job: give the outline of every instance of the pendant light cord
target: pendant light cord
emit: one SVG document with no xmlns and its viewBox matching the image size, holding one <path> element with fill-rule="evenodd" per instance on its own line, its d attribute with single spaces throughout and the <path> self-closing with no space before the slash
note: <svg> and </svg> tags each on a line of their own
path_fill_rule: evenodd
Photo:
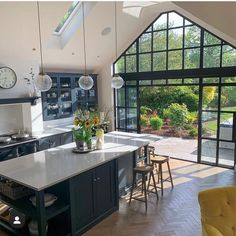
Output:
<svg viewBox="0 0 236 236">
<path fill-rule="evenodd" d="M 82 6 L 83 20 L 83 37 L 84 51 L 84 75 L 87 75 L 87 71 L 86 56 L 86 43 L 85 28 L 85 23 L 84 8 L 84 3 L 82 0 Z"/>
<path fill-rule="evenodd" d="M 37 8 L 38 18 L 38 22 L 39 38 L 40 53 L 41 65 L 40 71 L 43 75 L 44 74 L 43 63 L 43 56 L 42 45 L 41 30 L 40 15 L 39 3 L 37 0 Z"/>
<path fill-rule="evenodd" d="M 117 59 L 117 54 L 118 56 L 117 50 L 118 52 L 117 47 L 117 36 L 118 38 L 117 29 L 117 8 L 116 10 L 117 6 L 116 1 L 115 2 L 115 54 L 116 58 L 114 59 Z"/>
</svg>

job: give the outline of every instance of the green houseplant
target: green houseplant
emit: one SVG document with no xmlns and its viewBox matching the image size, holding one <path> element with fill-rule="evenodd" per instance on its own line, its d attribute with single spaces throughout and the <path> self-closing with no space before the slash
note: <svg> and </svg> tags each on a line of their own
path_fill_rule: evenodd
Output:
<svg viewBox="0 0 236 236">
<path fill-rule="evenodd" d="M 92 129 L 98 125 L 99 123 L 99 118 L 97 114 L 96 113 L 89 110 L 85 110 L 79 109 L 75 112 L 74 117 L 74 126 L 76 126 L 72 128 L 72 130 L 75 142 L 76 142 L 76 147 L 81 150 L 87 149 L 91 149 L 92 147 Z"/>
</svg>

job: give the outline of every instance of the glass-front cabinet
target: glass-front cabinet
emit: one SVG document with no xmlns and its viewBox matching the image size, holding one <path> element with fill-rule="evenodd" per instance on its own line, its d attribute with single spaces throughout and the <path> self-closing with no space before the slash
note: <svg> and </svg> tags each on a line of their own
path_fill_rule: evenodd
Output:
<svg viewBox="0 0 236 236">
<path fill-rule="evenodd" d="M 97 75 L 92 75 L 93 81 L 94 79 L 94 84 L 93 88 L 87 91 L 80 88 L 78 82 L 80 75 L 76 74 L 68 73 L 48 73 L 52 80 L 52 86 L 50 90 L 46 92 L 42 92 L 42 99 L 43 117 L 44 121 L 65 118 L 71 117 L 76 109 L 79 108 L 86 109 L 91 108 L 95 108 L 97 105 Z"/>
</svg>

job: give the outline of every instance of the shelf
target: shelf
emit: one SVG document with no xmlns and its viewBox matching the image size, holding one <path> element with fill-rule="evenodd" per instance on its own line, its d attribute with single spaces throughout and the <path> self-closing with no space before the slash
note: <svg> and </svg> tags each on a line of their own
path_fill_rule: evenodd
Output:
<svg viewBox="0 0 236 236">
<path fill-rule="evenodd" d="M 0 195 L 0 200 L 6 204 L 20 212 L 21 212 L 28 216 L 32 218 L 37 218 L 37 214 L 36 207 L 32 205 L 32 204 L 29 199 L 29 196 L 17 200 L 13 200 L 3 195 Z M 46 216 L 47 220 L 48 220 L 61 213 L 69 209 L 69 204 L 66 204 L 59 200 L 58 200 L 51 206 L 46 208 Z"/>
<path fill-rule="evenodd" d="M 61 87 L 61 89 L 60 87 L 61 91 L 66 90 L 71 90 L 71 87 Z"/>
<path fill-rule="evenodd" d="M 21 98 L 12 98 L 0 99 L 0 105 L 11 104 L 26 103 L 31 103 L 31 105 L 36 105 L 36 100 L 40 97 L 23 97 Z"/>
<path fill-rule="evenodd" d="M 9 232 L 13 235 L 20 236 L 25 235 L 23 236 L 30 235 L 28 230 L 27 227 L 25 227 L 22 229 L 16 229 L 10 226 L 11 225 L 6 222 L 2 220 L 0 220 L 0 226 L 7 230 Z"/>
</svg>

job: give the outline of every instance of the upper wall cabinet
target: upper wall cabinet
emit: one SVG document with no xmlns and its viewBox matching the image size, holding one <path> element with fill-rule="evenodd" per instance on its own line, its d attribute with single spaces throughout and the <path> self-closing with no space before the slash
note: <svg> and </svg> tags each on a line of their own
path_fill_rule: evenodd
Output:
<svg viewBox="0 0 236 236">
<path fill-rule="evenodd" d="M 91 75 L 94 81 L 94 85 L 93 88 L 87 91 L 80 88 L 78 82 L 80 76 L 79 74 L 65 73 L 47 73 L 52 79 L 52 86 L 50 90 L 46 92 L 42 92 L 42 97 L 43 119 L 44 121 L 65 118 L 71 117 L 77 108 L 87 109 L 90 108 L 95 108 L 97 105 L 97 75 Z"/>
</svg>

